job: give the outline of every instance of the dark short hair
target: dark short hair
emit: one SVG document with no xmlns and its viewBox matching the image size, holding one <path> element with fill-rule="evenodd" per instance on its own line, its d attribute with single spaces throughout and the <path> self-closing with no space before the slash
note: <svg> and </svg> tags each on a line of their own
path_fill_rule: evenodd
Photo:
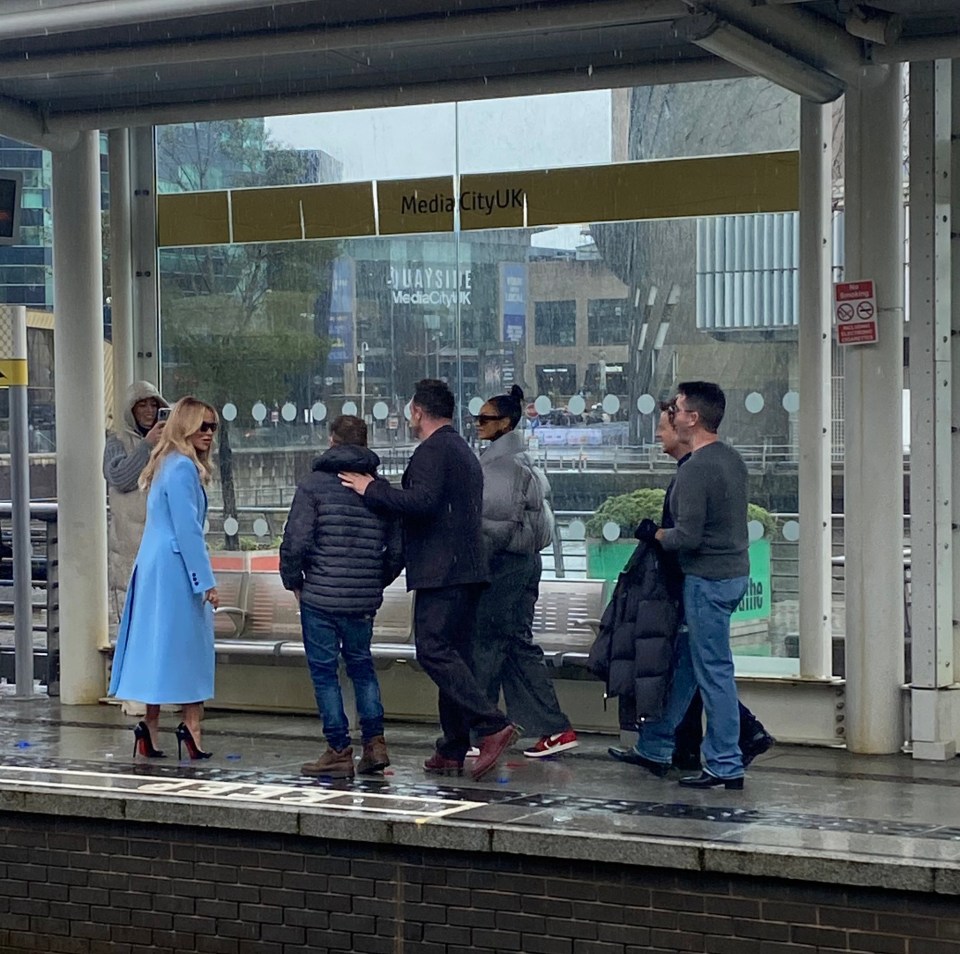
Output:
<svg viewBox="0 0 960 954">
<path fill-rule="evenodd" d="M 677 388 L 677 393 L 684 395 L 689 410 L 697 412 L 705 430 L 712 433 L 716 433 L 724 417 L 726 401 L 723 390 L 716 383 L 701 381 L 680 382 Z"/>
<path fill-rule="evenodd" d="M 431 418 L 448 420 L 453 418 L 455 406 L 455 396 L 446 382 L 436 379 L 421 379 L 416 385 L 412 403 L 417 406 Z"/>
<path fill-rule="evenodd" d="M 493 405 L 499 415 L 510 420 L 511 426 L 515 428 L 519 422 L 523 412 L 524 391 L 517 385 L 513 384 L 508 393 L 494 396 L 488 399 L 487 403 Z"/>
<path fill-rule="evenodd" d="M 333 420 L 330 426 L 330 435 L 334 442 L 338 444 L 353 445 L 366 447 L 368 438 L 367 424 L 360 418 L 353 415 L 340 415 Z"/>
</svg>

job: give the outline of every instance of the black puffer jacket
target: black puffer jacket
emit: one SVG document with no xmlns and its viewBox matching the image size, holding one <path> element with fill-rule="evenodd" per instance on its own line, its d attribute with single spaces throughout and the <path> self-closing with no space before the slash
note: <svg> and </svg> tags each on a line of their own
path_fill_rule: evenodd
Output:
<svg viewBox="0 0 960 954">
<path fill-rule="evenodd" d="M 337 474 L 341 471 L 375 474 L 381 460 L 365 446 L 334 445 L 314 461 L 312 472 L 299 483 L 289 513 L 280 550 L 280 572 L 284 586 L 290 590 L 301 590 L 303 603 L 336 615 L 363 616 L 375 613 L 381 604 L 383 587 L 397 576 L 402 566 L 402 541 L 398 522 L 373 512 L 353 490 L 342 486 Z"/>
<path fill-rule="evenodd" d="M 671 674 L 673 644 L 679 618 L 677 601 L 669 592 L 667 578 L 661 565 L 661 554 L 658 545 L 640 542 L 620 575 L 611 600 L 603 615 L 599 635 L 590 652 L 588 665 L 592 672 L 606 682 L 608 696 L 620 696 L 620 722 L 623 729 L 634 729 L 640 721 L 655 721 L 661 717 Z"/>
</svg>

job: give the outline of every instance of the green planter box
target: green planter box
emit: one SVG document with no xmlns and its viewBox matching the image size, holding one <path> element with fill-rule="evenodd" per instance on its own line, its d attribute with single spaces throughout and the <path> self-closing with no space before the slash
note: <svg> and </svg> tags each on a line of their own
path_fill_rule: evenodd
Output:
<svg viewBox="0 0 960 954">
<path fill-rule="evenodd" d="M 770 619 L 771 613 L 771 568 L 770 561 L 771 545 L 767 537 L 751 544 L 749 548 L 750 572 L 748 590 L 732 618 L 732 622 Z M 636 547 L 636 541 L 622 540 L 611 542 L 587 539 L 587 574 L 589 578 L 615 581 Z"/>
</svg>

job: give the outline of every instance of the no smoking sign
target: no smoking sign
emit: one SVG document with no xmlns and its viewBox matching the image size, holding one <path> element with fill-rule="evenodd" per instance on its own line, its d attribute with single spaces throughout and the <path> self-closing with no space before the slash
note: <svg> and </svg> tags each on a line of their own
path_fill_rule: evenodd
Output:
<svg viewBox="0 0 960 954">
<path fill-rule="evenodd" d="M 842 345 L 876 343 L 878 339 L 875 290 L 873 281 L 838 283 L 834 285 L 834 306 L 838 344 Z"/>
</svg>

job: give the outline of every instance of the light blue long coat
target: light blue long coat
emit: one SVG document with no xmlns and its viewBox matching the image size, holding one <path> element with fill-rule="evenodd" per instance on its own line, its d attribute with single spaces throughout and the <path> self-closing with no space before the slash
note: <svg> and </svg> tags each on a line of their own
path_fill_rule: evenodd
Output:
<svg viewBox="0 0 960 954">
<path fill-rule="evenodd" d="M 213 697 L 215 658 L 212 607 L 203 601 L 204 593 L 216 584 L 202 533 L 208 501 L 194 461 L 176 451 L 167 456 L 156 473 L 148 495 L 146 525 L 129 584 L 128 593 L 119 628 L 109 693 L 123 699 L 134 699 L 150 704 L 182 704 L 202 701 Z"/>
</svg>

